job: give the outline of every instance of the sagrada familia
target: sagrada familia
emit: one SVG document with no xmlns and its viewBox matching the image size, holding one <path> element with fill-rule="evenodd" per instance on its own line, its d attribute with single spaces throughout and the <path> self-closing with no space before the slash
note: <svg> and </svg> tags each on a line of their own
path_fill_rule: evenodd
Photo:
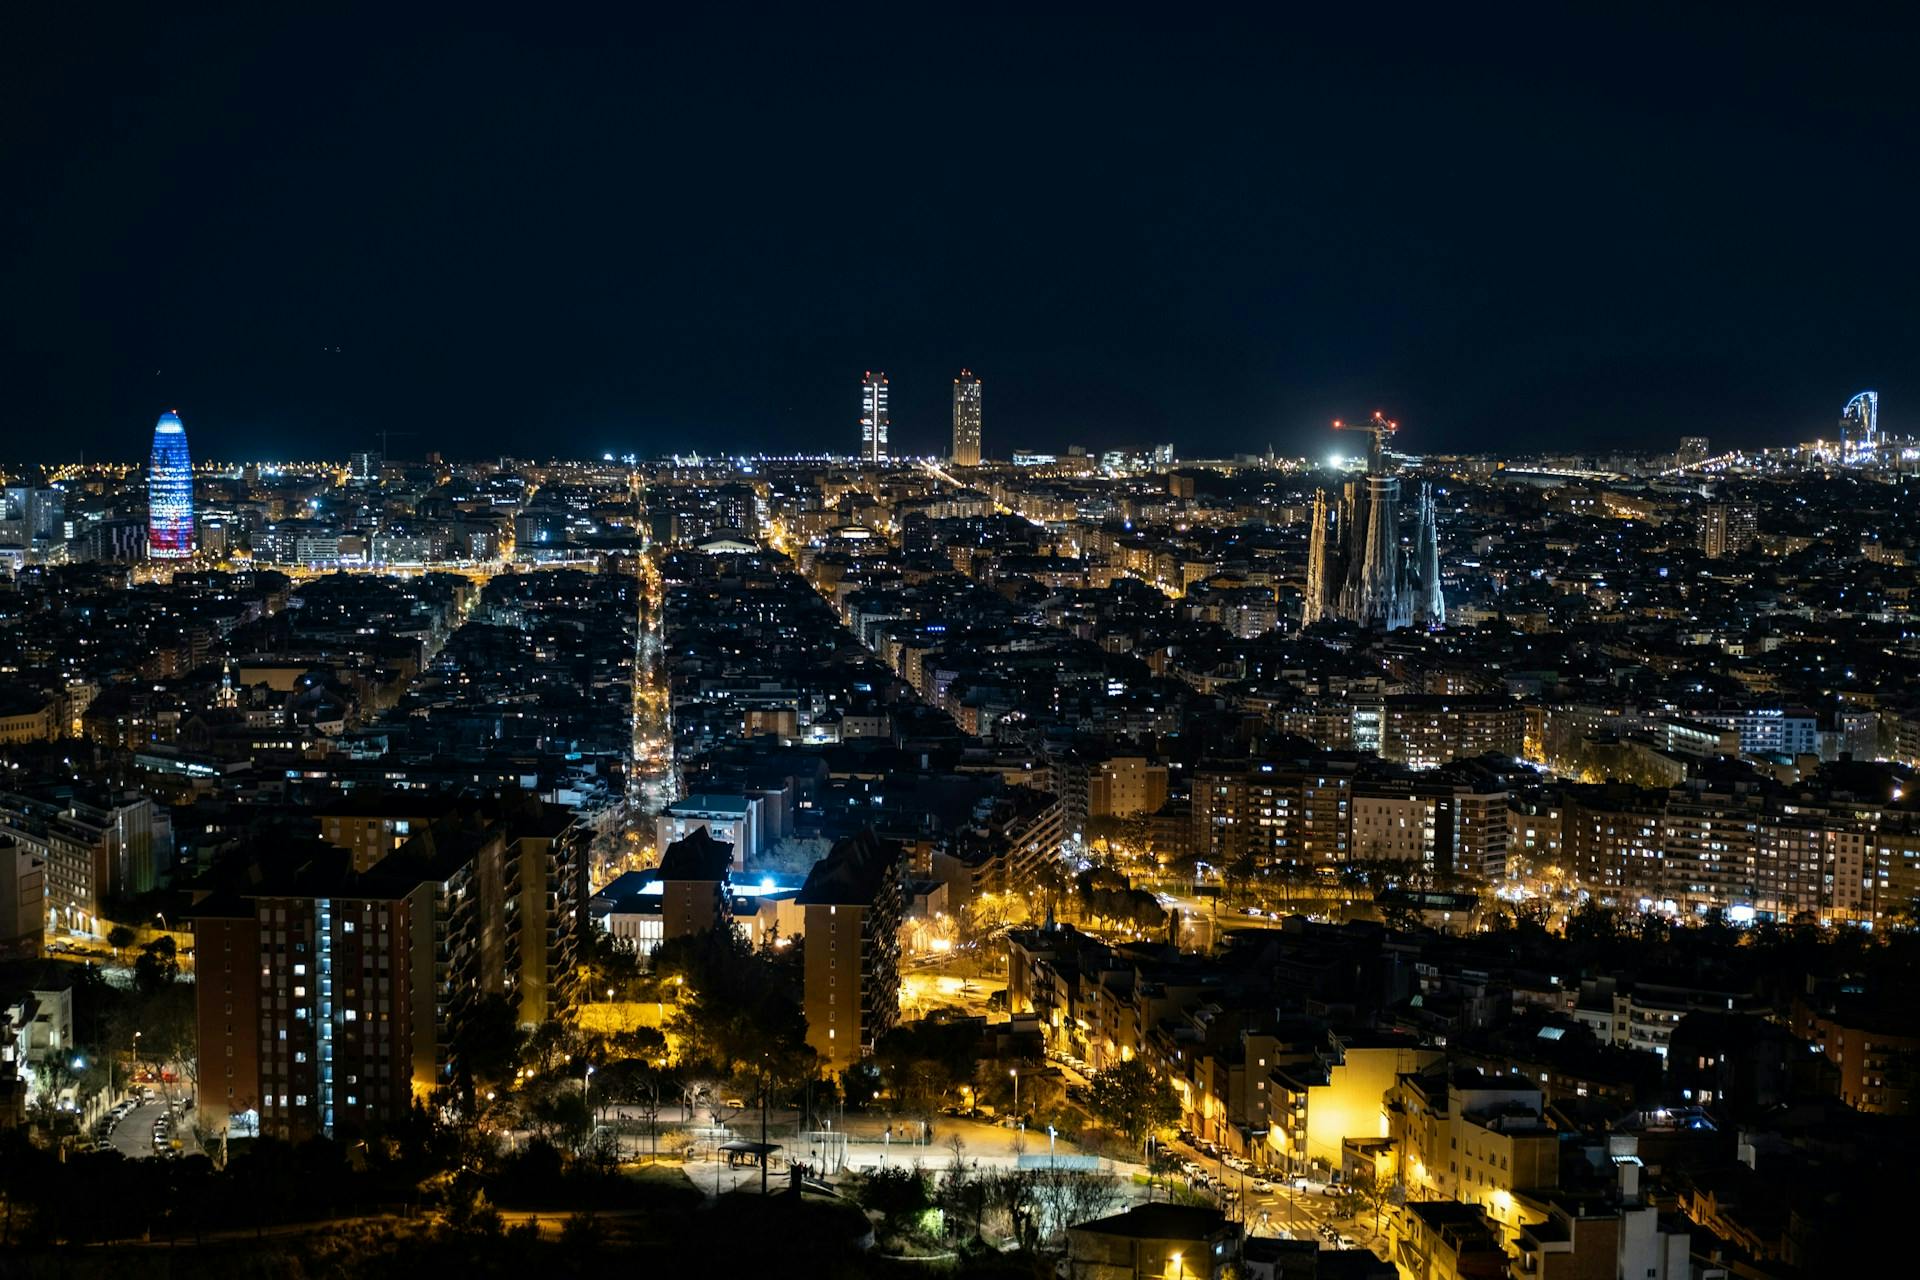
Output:
<svg viewBox="0 0 1920 1280">
<path fill-rule="evenodd" d="M 1410 546 L 1401 537 L 1399 476 L 1388 472 L 1382 444 L 1398 427 L 1377 412 L 1369 423 L 1351 425 L 1335 422 L 1336 429 L 1366 431 L 1371 436 L 1365 477 L 1349 480 L 1332 500 L 1326 488 L 1315 491 L 1303 625 L 1329 617 L 1387 629 L 1442 626 L 1445 621 L 1445 605 L 1441 587 L 1435 513 L 1430 486 L 1420 486 L 1415 527 Z"/>
</svg>

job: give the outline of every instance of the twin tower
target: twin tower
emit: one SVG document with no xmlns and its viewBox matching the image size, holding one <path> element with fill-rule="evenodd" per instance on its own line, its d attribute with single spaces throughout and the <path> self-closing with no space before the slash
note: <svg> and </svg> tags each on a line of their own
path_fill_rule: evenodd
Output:
<svg viewBox="0 0 1920 1280">
<path fill-rule="evenodd" d="M 951 463 L 962 466 L 975 466 L 981 462 L 982 382 L 978 375 L 964 368 L 954 380 Z M 861 440 L 861 461 L 881 464 L 889 458 L 890 411 L 888 378 L 884 372 L 867 371 L 862 379 Z"/>
<path fill-rule="evenodd" d="M 1371 422 L 1350 427 L 1336 421 L 1335 428 L 1361 430 L 1371 434 L 1366 475 L 1347 482 L 1333 501 L 1324 487 L 1314 493 L 1303 625 L 1324 619 L 1338 619 L 1385 629 L 1443 626 L 1446 618 L 1440 578 L 1435 510 L 1429 486 L 1421 485 L 1411 545 L 1402 542 L 1400 523 L 1400 478 L 1388 471 L 1382 445 L 1398 426 L 1376 413 Z"/>
</svg>

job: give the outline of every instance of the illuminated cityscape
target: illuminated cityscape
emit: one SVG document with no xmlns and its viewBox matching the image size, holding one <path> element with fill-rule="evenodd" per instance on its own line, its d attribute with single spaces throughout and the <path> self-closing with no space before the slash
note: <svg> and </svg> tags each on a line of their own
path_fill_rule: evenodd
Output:
<svg viewBox="0 0 1920 1280">
<path fill-rule="evenodd" d="M 7 1276 L 767 1275 L 985 1280 L 1783 1280 L 1903 1274 L 1920 1037 L 1920 462 L 1904 165 L 1919 119 L 1911 17 L 1539 11 L 1521 25 L 1468 12 L 970 12 L 522 14 L 511 31 L 398 8 L 367 24 L 268 7 L 241 23 L 38 7 L 15 23 L 1 374 L 12 424 L 0 453 L 0 1267 Z M 1874 173 L 1874 199 L 1833 200 L 1833 172 Z"/>
</svg>

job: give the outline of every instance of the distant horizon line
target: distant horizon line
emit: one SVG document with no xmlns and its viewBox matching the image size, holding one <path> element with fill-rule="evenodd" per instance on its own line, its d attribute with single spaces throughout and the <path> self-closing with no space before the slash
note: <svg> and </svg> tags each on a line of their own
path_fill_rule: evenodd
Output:
<svg viewBox="0 0 1920 1280">
<path fill-rule="evenodd" d="M 855 453 L 801 454 L 727 450 L 651 454 L 623 453 L 611 458 L 603 456 L 534 456 L 502 452 L 441 459 L 438 465 L 463 466 L 506 460 L 535 465 L 591 465 L 625 467 L 662 464 L 695 465 L 681 460 L 695 458 L 716 463 L 734 461 L 829 464 L 854 466 L 939 464 L 952 465 L 949 455 L 938 453 L 892 454 L 878 464 Z M 1655 459 L 1678 453 L 1678 448 L 1571 446 L 1561 449 L 1524 452 L 1388 449 L 1389 454 L 1412 459 L 1533 460 L 1581 455 Z M 1175 454 L 1172 466 L 1224 463 L 1240 466 L 1272 456 L 1273 461 L 1324 466 L 1331 457 L 1352 460 L 1362 455 L 1356 450 L 1337 449 L 1320 454 L 1256 451 L 1186 455 Z M 338 458 L 194 458 L 194 470 L 251 466 L 334 468 L 349 466 L 353 454 L 378 450 L 352 450 Z M 108 467 L 144 468 L 148 463 L 139 458 L 86 458 L 84 452 L 77 458 L 35 461 L 14 458 L 0 463 L 0 469 Z M 1063 449 L 1023 448 L 1018 453 L 1048 456 L 1058 461 L 1080 458 L 1096 461 L 1110 453 L 1141 453 L 1159 447 L 1153 443 L 1100 447 L 1070 445 Z M 1715 455 L 1737 454 L 1750 456 L 1793 451 L 1824 442 L 1818 438 L 1783 444 L 1733 447 Z M 979 467 L 1019 467 L 1010 454 L 982 458 Z M 403 464 L 429 465 L 425 456 L 380 455 L 383 460 Z M 1069 453 L 1065 449 L 1079 447 L 1083 453 Z"/>
</svg>

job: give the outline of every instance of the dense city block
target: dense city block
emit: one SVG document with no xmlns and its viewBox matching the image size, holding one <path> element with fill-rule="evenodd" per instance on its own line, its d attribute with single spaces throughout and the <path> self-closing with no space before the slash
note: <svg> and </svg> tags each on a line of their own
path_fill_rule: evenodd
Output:
<svg viewBox="0 0 1920 1280">
<path fill-rule="evenodd" d="M 25 5 L 0 24 L 0 389 L 0 1280 L 384 1280 L 695 1276 L 841 1280 L 1889 1280 L 1916 1272 L 1902 1211 L 1920 1116 L 1920 375 L 1916 324 L 1920 8 L 1893 6 L 615 6 Z"/>
<path fill-rule="evenodd" d="M 981 418 L 977 379 L 957 401 L 954 461 L 721 459 L 192 467 L 184 554 L 91 536 L 93 511 L 162 511 L 149 475 L 92 467 L 21 476 L 22 534 L 0 596 L 5 1114 L 15 1169 L 10 1234 L 40 1244 L 320 1230 L 343 1214 L 386 1214 L 421 1257 L 499 1231 L 537 1252 L 545 1228 L 612 1249 L 703 1200 L 734 1216 L 785 1215 L 829 1250 L 1138 1275 L 1225 1275 L 1823 1275 L 1881 1239 L 1913 1106 L 1920 695 L 1907 599 L 1916 529 L 1903 447 L 1865 459 L 1792 454 L 1503 458 L 1408 456 L 1383 420 L 1362 459 L 1175 459 L 1170 448 L 962 462 Z M 137 1196 L 94 1219 L 68 1201 L 126 1161 Z M 274 1189 L 289 1161 L 330 1162 L 319 1199 Z"/>
</svg>

